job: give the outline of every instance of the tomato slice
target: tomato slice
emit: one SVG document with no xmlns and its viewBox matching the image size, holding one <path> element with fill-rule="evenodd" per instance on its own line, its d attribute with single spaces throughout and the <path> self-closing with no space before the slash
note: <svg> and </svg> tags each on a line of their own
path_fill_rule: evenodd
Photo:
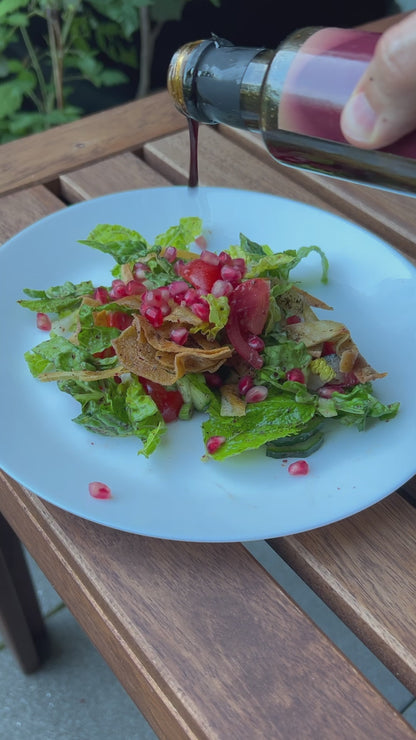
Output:
<svg viewBox="0 0 416 740">
<path fill-rule="evenodd" d="M 270 288 L 268 281 L 258 278 L 245 281 L 236 286 L 229 298 L 230 312 L 226 328 L 228 339 L 238 354 L 257 370 L 262 367 L 263 361 L 258 351 L 254 349 L 247 343 L 251 335 L 259 336 L 264 328 L 269 308 Z"/>
<path fill-rule="evenodd" d="M 237 313 L 240 326 L 245 331 L 255 335 L 260 335 L 263 330 L 267 317 L 269 309 L 270 295 L 270 286 L 268 281 L 261 278 L 253 278 L 245 281 L 237 285 L 229 299 L 231 311 Z"/>
<path fill-rule="evenodd" d="M 152 398 L 166 423 L 174 421 L 177 419 L 181 408 L 183 404 L 183 398 L 180 392 L 176 390 L 169 390 L 157 383 L 141 377 L 138 377 L 146 393 Z"/>
<path fill-rule="evenodd" d="M 190 262 L 183 265 L 181 271 L 181 276 L 195 287 L 200 289 L 205 293 L 209 293 L 215 281 L 221 278 L 221 266 L 211 264 L 201 259 L 195 259 Z"/>
</svg>

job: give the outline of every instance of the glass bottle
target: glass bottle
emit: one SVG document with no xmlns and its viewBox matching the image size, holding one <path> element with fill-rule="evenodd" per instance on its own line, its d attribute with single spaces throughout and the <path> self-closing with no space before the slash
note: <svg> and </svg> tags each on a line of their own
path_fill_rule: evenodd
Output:
<svg viewBox="0 0 416 740">
<path fill-rule="evenodd" d="M 220 123 L 261 133 L 267 148 L 274 159 L 283 164 L 403 193 L 416 194 L 416 131 L 388 147 L 374 152 L 350 146 L 343 137 L 340 126 L 340 117 L 343 107 L 373 55 L 379 34 L 357 30 L 332 28 L 304 28 L 291 35 L 276 49 L 238 47 L 215 36 L 210 39 L 186 44 L 174 54 L 168 69 L 168 88 L 177 108 L 195 121 L 210 124 Z"/>
</svg>

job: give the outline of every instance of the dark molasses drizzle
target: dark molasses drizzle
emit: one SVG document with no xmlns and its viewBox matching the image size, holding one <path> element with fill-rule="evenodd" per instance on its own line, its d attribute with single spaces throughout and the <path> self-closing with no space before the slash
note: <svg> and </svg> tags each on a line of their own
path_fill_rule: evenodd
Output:
<svg viewBox="0 0 416 740">
<path fill-rule="evenodd" d="M 188 118 L 188 123 L 190 146 L 190 159 L 188 183 L 188 187 L 193 188 L 197 187 L 199 178 L 198 169 L 198 139 L 199 123 L 195 120 L 189 117 Z"/>
</svg>

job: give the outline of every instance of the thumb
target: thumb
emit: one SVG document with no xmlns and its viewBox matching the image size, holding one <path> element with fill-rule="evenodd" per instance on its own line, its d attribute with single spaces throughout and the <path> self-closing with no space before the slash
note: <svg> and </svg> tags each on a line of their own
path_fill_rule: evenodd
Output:
<svg viewBox="0 0 416 740">
<path fill-rule="evenodd" d="M 390 144 L 416 128 L 416 11 L 385 32 L 377 43 L 374 56 L 364 74 L 344 107 L 341 118 L 341 129 L 348 142 L 362 148 L 381 148 Z"/>
</svg>

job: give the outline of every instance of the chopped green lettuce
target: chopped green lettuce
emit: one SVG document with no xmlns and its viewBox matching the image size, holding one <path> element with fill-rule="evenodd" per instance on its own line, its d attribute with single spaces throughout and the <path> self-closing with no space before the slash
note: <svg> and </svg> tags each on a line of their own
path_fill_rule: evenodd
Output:
<svg viewBox="0 0 416 740">
<path fill-rule="evenodd" d="M 247 405 L 246 415 L 237 417 L 222 417 L 217 409 L 210 408 L 210 418 L 202 423 L 204 442 L 206 443 L 211 436 L 225 436 L 225 441 L 211 457 L 221 460 L 251 449 L 257 449 L 267 442 L 299 433 L 304 425 L 314 416 L 315 410 L 314 406 L 308 403 L 298 403 L 291 394 L 282 393 L 282 394 L 271 395 L 264 401 Z"/>
<path fill-rule="evenodd" d="M 33 311 L 51 314 L 58 314 L 58 316 L 63 316 L 78 308 L 81 304 L 82 296 L 93 293 L 94 288 L 91 281 L 86 281 L 76 284 L 68 281 L 60 286 L 55 286 L 45 290 L 40 290 L 24 289 L 24 293 L 31 298 L 17 301 L 23 307 Z"/>
<path fill-rule="evenodd" d="M 178 249 L 186 249 L 202 232 L 202 220 L 198 217 L 188 217 L 180 219 L 179 224 L 171 227 L 165 232 L 157 236 L 154 244 L 163 247 L 172 246 Z"/>
<path fill-rule="evenodd" d="M 109 254 L 113 257 L 118 264 L 123 264 L 132 261 L 136 261 L 146 255 L 149 249 L 149 244 L 137 231 L 118 225 L 101 224 L 91 231 L 87 238 L 83 240 L 79 240 L 81 243 Z"/>
</svg>

